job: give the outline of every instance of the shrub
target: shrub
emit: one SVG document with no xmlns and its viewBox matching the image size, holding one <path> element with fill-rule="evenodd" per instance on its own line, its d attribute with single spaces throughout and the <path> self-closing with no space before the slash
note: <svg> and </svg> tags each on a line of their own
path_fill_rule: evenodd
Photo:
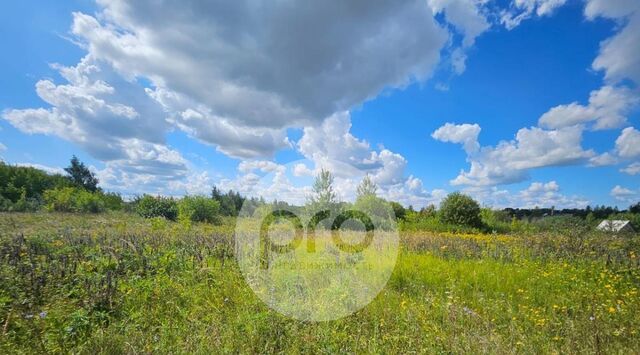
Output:
<svg viewBox="0 0 640 355">
<path fill-rule="evenodd" d="M 48 211 L 67 212 L 98 213 L 105 210 L 105 205 L 104 203 L 98 194 L 94 194 L 83 189 L 72 187 L 65 187 L 44 191 L 44 200 Z"/>
<path fill-rule="evenodd" d="M 480 215 L 480 207 L 478 203 L 470 197 L 458 192 L 450 193 L 442 202 L 439 214 L 440 219 L 443 223 L 450 224 L 473 227 L 478 227 L 482 226 L 482 223 Z"/>
<path fill-rule="evenodd" d="M 177 203 L 173 198 L 158 196 L 145 195 L 144 195 L 135 201 L 136 211 L 139 215 L 145 218 L 163 217 L 169 220 L 176 220 L 178 213 Z"/>
<path fill-rule="evenodd" d="M 99 193 L 100 197 L 104 204 L 106 209 L 111 210 L 118 211 L 123 209 L 125 204 L 121 196 L 117 193 L 108 192 L 106 193 Z"/>
<path fill-rule="evenodd" d="M 214 223 L 218 220 L 218 216 L 220 212 L 220 204 L 218 201 L 202 196 L 185 196 L 178 204 L 178 214 L 179 218 L 196 222 L 205 222 Z"/>
</svg>

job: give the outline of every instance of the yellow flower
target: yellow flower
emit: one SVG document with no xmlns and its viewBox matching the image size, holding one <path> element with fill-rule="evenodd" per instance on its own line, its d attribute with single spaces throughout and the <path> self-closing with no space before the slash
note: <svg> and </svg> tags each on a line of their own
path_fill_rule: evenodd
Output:
<svg viewBox="0 0 640 355">
<path fill-rule="evenodd" d="M 617 310 L 613 307 L 609 307 L 608 312 L 611 313 L 615 313 L 616 311 Z"/>
</svg>

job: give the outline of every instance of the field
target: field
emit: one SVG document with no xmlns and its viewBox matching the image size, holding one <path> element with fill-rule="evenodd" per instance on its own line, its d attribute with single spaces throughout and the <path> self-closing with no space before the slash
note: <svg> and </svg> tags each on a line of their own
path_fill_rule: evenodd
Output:
<svg viewBox="0 0 640 355">
<path fill-rule="evenodd" d="M 160 219 L 143 219 L 123 212 L 94 215 L 46 213 L 22 214 L 0 214 L 0 353 L 68 352 L 87 353 L 183 353 L 187 352 L 386 353 L 632 353 L 640 350 L 640 238 L 636 235 L 611 235 L 570 231 L 555 234 L 485 235 L 428 234 L 420 232 L 402 232 L 398 261 L 387 285 L 368 306 L 348 317 L 319 323 L 291 320 L 268 308 L 247 285 L 233 254 L 233 219 L 224 220 L 221 225 L 170 222 Z"/>
</svg>

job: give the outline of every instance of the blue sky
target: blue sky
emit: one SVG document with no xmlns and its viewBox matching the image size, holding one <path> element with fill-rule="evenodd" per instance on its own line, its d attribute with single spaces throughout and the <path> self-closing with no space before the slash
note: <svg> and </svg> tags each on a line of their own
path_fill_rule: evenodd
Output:
<svg viewBox="0 0 640 355">
<path fill-rule="evenodd" d="M 433 0 L 365 6 L 291 6 L 262 12 L 249 6 L 206 6 L 200 10 L 197 4 L 153 6 L 142 0 L 137 6 L 122 6 L 122 1 L 26 1 L 3 4 L 0 13 L 3 53 L 0 57 L 0 157 L 9 163 L 37 165 L 55 170 L 65 166 L 73 153 L 93 166 L 105 188 L 129 195 L 145 192 L 170 194 L 205 193 L 214 184 L 252 194 L 262 191 L 270 198 L 302 197 L 306 190 L 292 180 L 311 175 L 320 168 L 334 169 L 342 198 L 351 200 L 355 184 L 365 173 L 373 176 L 384 196 L 417 206 L 438 202 L 447 192 L 462 190 L 491 206 L 502 207 L 613 205 L 624 207 L 640 199 L 640 97 L 637 82 L 640 78 L 640 57 L 640 6 L 635 1 L 507 1 Z M 286 187 L 277 184 L 279 174 L 291 180 Z"/>
</svg>

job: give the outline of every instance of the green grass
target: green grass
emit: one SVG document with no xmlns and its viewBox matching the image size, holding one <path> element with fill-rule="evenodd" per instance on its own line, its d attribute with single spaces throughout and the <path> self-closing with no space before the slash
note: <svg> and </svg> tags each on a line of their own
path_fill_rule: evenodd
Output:
<svg viewBox="0 0 640 355">
<path fill-rule="evenodd" d="M 508 236 L 476 235 L 425 235 L 418 232 L 402 233 L 401 251 L 393 273 L 386 287 L 368 306 L 350 316 L 334 321 L 316 323 L 291 320 L 266 307 L 247 285 L 233 257 L 233 220 L 227 220 L 220 226 L 148 220 L 121 213 L 90 215 L 40 214 L 0 214 L 0 353 L 67 352 L 90 353 L 185 353 L 189 352 L 384 353 L 632 353 L 640 350 L 640 276 L 638 236 L 536 234 Z"/>
</svg>

